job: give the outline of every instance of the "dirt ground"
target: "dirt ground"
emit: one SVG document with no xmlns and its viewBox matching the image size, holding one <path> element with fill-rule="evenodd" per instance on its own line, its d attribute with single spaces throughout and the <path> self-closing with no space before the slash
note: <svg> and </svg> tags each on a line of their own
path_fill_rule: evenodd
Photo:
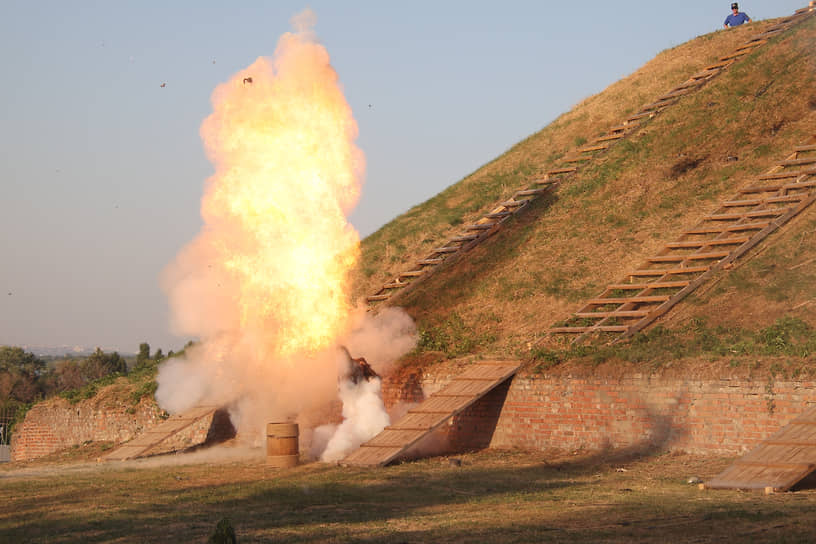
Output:
<svg viewBox="0 0 816 544">
<path fill-rule="evenodd" d="M 87 444 L 33 463 L 10 463 L 0 467 L 0 487 L 4 508 L 0 509 L 0 542 L 206 542 L 220 520 L 228 518 L 240 542 L 607 542 L 813 542 L 816 538 L 816 487 L 809 484 L 792 492 L 769 495 L 754 492 L 699 490 L 695 479 L 710 479 L 734 460 L 669 453 L 641 457 L 619 453 L 483 451 L 451 457 L 438 457 L 382 468 L 360 469 L 309 462 L 288 470 L 267 467 L 262 452 L 230 448 L 119 463 L 96 462 L 106 444 Z"/>
</svg>

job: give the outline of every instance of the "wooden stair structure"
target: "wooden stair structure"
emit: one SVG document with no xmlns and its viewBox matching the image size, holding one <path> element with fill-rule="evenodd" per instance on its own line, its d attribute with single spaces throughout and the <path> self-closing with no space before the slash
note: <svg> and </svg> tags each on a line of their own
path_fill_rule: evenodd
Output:
<svg viewBox="0 0 816 544">
<path fill-rule="evenodd" d="M 718 209 L 705 217 L 695 226 L 683 232 L 677 240 L 668 244 L 617 283 L 608 285 L 601 294 L 591 299 L 565 322 L 549 329 L 552 334 L 575 334 L 574 343 L 581 342 L 590 336 L 605 333 L 617 340 L 628 338 L 656 320 L 712 276 L 745 253 L 816 200 L 816 134 L 805 143 L 795 147 L 790 154 L 767 172 L 759 176 L 756 183 L 738 190 L 734 196 L 720 204 Z"/>
<path fill-rule="evenodd" d="M 510 198 L 495 205 L 477 220 L 417 261 L 408 269 L 387 282 L 378 290 L 366 298 L 369 310 L 416 285 L 441 266 L 454 262 L 471 249 L 496 233 L 504 222 L 526 208 L 530 203 L 545 194 L 552 193 L 583 165 L 608 149 L 618 141 L 630 135 L 659 113 L 678 102 L 681 98 L 698 90 L 728 67 L 766 43 L 773 37 L 808 18 L 816 13 L 812 4 L 808 7 L 797 10 L 793 15 L 784 18 L 748 40 L 743 44 L 691 76 L 682 83 L 648 103 L 597 138 L 567 154 L 557 166 L 534 177 L 526 187 L 515 192 Z"/>
<path fill-rule="evenodd" d="M 709 489 L 759 489 L 768 492 L 787 491 L 816 470 L 816 406 L 815 404 L 772 436 L 765 440 L 714 478 L 704 483 L 703 487 Z"/>
<path fill-rule="evenodd" d="M 205 418 L 212 418 L 219 407 L 202 405 L 193 408 L 183 413 L 174 415 L 158 425 L 145 431 L 135 438 L 103 457 L 105 461 L 120 461 L 134 459 L 151 455 L 153 450 L 167 440 Z"/>
<path fill-rule="evenodd" d="M 354 451 L 343 460 L 340 464 L 352 466 L 384 466 L 402 455 L 414 445 L 470 406 L 499 385 L 515 375 L 521 363 L 517 361 L 483 361 L 469 365 L 465 371 L 457 376 L 444 388 L 430 396 L 418 406 L 408 411 L 406 415 Z"/>
</svg>

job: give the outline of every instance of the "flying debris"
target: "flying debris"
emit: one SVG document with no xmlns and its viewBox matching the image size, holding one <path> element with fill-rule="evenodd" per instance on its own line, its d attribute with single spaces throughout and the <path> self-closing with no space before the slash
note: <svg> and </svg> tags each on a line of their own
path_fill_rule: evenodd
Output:
<svg viewBox="0 0 816 544">
<path fill-rule="evenodd" d="M 243 78 L 243 84 L 246 85 L 247 83 L 252 84 L 253 82 L 252 77 L 245 77 L 247 78 Z"/>
<path fill-rule="evenodd" d="M 347 374 L 343 377 L 353 382 L 351 383 L 357 384 L 362 380 L 369 381 L 374 378 L 379 378 L 379 376 L 367 362 L 364 358 L 353 358 L 346 347 L 341 345 L 340 347 L 346 356 L 348 364 L 347 369 Z"/>
<path fill-rule="evenodd" d="M 165 88 L 166 87 L 166 83 L 162 83 L 160 86 L 161 88 Z"/>
</svg>

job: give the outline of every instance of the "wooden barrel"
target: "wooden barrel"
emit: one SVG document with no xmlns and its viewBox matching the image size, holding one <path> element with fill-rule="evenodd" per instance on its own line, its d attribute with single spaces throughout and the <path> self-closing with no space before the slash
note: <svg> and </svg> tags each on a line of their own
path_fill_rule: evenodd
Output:
<svg viewBox="0 0 816 544">
<path fill-rule="evenodd" d="M 267 465 L 280 468 L 287 468 L 296 466 L 299 461 L 299 444 L 298 446 L 299 432 L 297 423 L 267 423 Z"/>
</svg>

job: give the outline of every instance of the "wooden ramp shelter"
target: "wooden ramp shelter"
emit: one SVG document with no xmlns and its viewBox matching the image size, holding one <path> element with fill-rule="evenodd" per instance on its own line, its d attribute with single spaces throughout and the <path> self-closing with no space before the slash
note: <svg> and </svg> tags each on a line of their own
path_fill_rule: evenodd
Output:
<svg viewBox="0 0 816 544">
<path fill-rule="evenodd" d="M 340 464 L 356 466 L 383 466 L 394 460 L 422 439 L 514 375 L 520 366 L 520 361 L 483 361 L 471 365 L 461 374 L 457 376 L 443 389 L 433 394 L 391 426 L 385 428 L 381 433 L 362 445 L 343 460 Z"/>
<path fill-rule="evenodd" d="M 704 488 L 717 489 L 760 489 L 768 491 L 787 491 L 816 470 L 816 405 L 814 405 L 747 454 L 735 462 L 714 478 L 704 484 Z"/>
<path fill-rule="evenodd" d="M 183 413 L 174 415 L 155 427 L 147 430 L 132 440 L 105 456 L 106 461 L 117 461 L 133 459 L 149 455 L 151 450 L 160 444 L 205 418 L 212 418 L 219 407 L 203 405 L 193 408 Z"/>
</svg>

